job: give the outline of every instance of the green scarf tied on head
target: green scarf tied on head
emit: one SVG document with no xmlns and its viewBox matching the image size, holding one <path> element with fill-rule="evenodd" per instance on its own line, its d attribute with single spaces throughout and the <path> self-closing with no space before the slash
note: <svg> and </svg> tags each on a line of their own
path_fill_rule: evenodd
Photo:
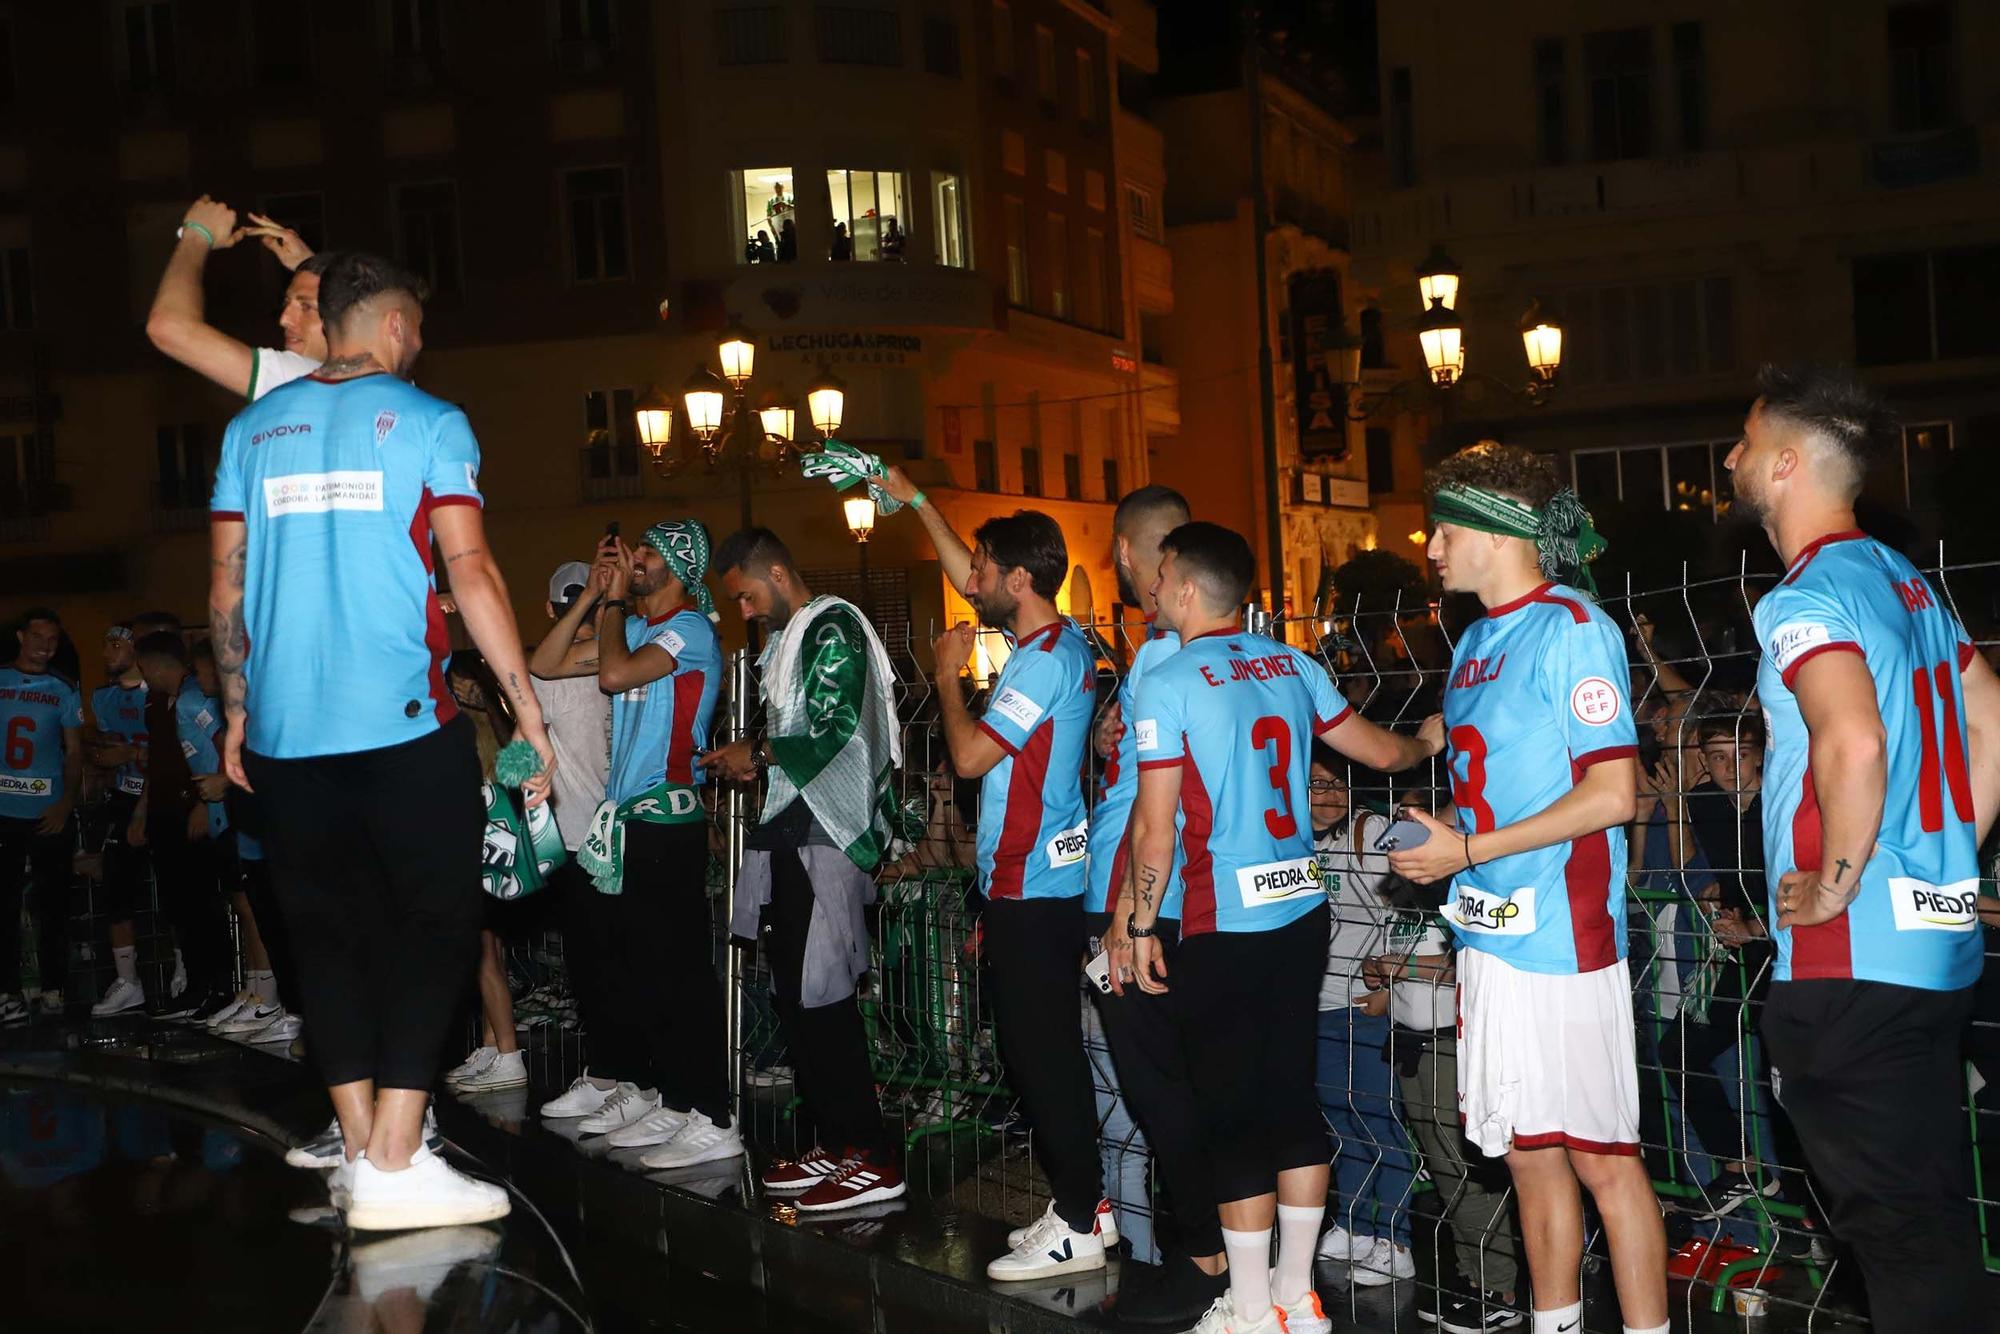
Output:
<svg viewBox="0 0 2000 1334">
<path fill-rule="evenodd" d="M 711 540 L 705 526 L 697 521 L 662 521 L 647 529 L 641 539 L 661 555 L 668 568 L 686 588 L 700 611 L 713 619 L 715 614 L 712 597 L 705 583 L 711 556 Z"/>
<path fill-rule="evenodd" d="M 1481 487 L 1449 485 L 1434 492 L 1431 504 L 1431 523 L 1446 523 L 1479 531 L 1528 539 L 1536 544 L 1542 574 L 1551 580 L 1579 588 L 1595 597 L 1597 589 L 1588 567 L 1609 545 L 1593 526 L 1592 518 L 1573 489 L 1562 488 L 1541 508 Z"/>
</svg>

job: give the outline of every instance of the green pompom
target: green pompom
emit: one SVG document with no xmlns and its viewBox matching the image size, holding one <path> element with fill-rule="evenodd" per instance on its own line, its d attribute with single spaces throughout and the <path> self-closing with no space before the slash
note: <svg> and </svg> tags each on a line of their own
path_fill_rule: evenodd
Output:
<svg viewBox="0 0 2000 1334">
<path fill-rule="evenodd" d="M 542 772 L 542 761 L 533 746 L 523 740 L 515 740 L 506 745 L 498 754 L 495 761 L 495 779 L 508 788 L 518 789 L 527 781 Z"/>
</svg>

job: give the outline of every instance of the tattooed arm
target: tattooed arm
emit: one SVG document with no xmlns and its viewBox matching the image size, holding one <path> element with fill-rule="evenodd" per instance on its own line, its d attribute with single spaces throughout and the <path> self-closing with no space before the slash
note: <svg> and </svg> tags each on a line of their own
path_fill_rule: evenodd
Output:
<svg viewBox="0 0 2000 1334">
<path fill-rule="evenodd" d="M 1822 818 L 1823 852 L 1819 866 L 1794 869 L 1781 876 L 1778 895 L 1781 927 L 1822 924 L 1842 914 L 1860 890 L 1863 869 L 1874 850 L 1886 796 L 1886 737 L 1867 660 L 1858 652 L 1826 652 L 1807 659 L 1799 666 L 1793 687 L 1810 739 L 1810 771 Z"/>
<path fill-rule="evenodd" d="M 536 647 L 529 661 L 530 671 L 542 680 L 596 675 L 599 665 L 599 646 L 594 638 L 578 644 L 576 637 L 585 621 L 600 614 L 597 605 L 609 584 L 602 565 L 593 568 L 585 589 L 575 600 Z"/>
<path fill-rule="evenodd" d="M 244 615 L 244 596 L 248 525 L 240 519 L 215 519 L 211 524 L 211 574 L 209 602 L 211 640 L 226 723 L 223 751 L 224 768 L 233 783 L 248 789 L 241 758 L 246 716 L 246 667 L 249 645 Z"/>
<path fill-rule="evenodd" d="M 1145 764 L 1138 775 L 1138 790 L 1131 816 L 1127 878 L 1123 893 L 1131 898 L 1133 924 L 1142 931 L 1156 925 L 1172 867 L 1173 843 L 1181 776 L 1178 762 Z M 1167 967 L 1157 938 L 1134 938 L 1134 970 L 1141 990 L 1155 994 L 1165 992 Z"/>
<path fill-rule="evenodd" d="M 528 666 L 503 579 L 484 537 L 483 513 L 476 505 L 452 504 L 433 510 L 432 525 L 449 571 L 452 590 L 467 631 L 493 671 L 514 712 L 517 736 L 529 742 L 541 757 L 543 770 L 522 789 L 531 807 L 546 799 L 556 762 L 538 701 L 530 685 Z"/>
</svg>

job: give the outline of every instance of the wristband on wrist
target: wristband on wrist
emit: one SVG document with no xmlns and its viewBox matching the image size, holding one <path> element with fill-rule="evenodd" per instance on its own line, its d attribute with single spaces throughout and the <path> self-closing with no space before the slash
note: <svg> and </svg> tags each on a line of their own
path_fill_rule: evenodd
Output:
<svg viewBox="0 0 2000 1334">
<path fill-rule="evenodd" d="M 920 489 L 912 497 L 909 503 L 912 509 L 920 509 L 924 507 L 927 501 L 927 496 Z"/>
<path fill-rule="evenodd" d="M 1462 836 L 1466 861 L 1466 867 L 1468 871 L 1475 868 L 1477 864 L 1474 860 L 1470 851 L 1470 833 L 1462 830 Z"/>
<path fill-rule="evenodd" d="M 600 604 L 602 609 L 609 610 L 614 608 L 622 612 L 628 609 L 627 599 L 607 599 Z"/>
<path fill-rule="evenodd" d="M 176 238 L 180 239 L 189 231 L 196 233 L 213 249 L 216 244 L 216 239 L 212 231 L 202 224 L 191 219 L 184 219 L 176 231 Z"/>
<path fill-rule="evenodd" d="M 1136 914 L 1128 914 L 1127 931 L 1128 937 L 1136 939 L 1141 938 L 1151 938 L 1157 936 L 1157 922 L 1153 926 L 1141 927 L 1136 923 Z"/>
</svg>

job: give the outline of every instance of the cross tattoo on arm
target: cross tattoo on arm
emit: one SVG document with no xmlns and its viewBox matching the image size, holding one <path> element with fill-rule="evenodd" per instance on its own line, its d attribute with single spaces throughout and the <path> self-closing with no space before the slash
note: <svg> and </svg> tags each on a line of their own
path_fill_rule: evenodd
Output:
<svg viewBox="0 0 2000 1334">
<path fill-rule="evenodd" d="M 1851 865 L 1850 861 L 1843 858 L 1836 861 L 1836 868 L 1835 883 L 1839 884 L 1842 880 L 1846 871 Z"/>
</svg>

